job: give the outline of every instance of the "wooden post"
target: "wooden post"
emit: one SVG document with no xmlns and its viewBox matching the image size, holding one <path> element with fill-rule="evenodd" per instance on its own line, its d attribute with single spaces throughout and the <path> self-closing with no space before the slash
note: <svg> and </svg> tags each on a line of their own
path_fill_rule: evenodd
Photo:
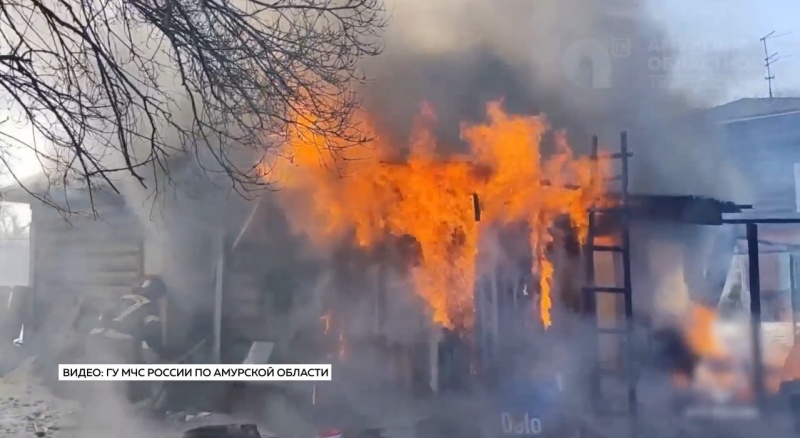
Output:
<svg viewBox="0 0 800 438">
<path fill-rule="evenodd" d="M 215 281 L 214 300 L 213 323 L 214 330 L 213 335 L 213 359 L 215 363 L 222 363 L 222 316 L 223 298 L 224 276 L 225 258 L 227 253 L 226 248 L 225 230 L 223 226 L 219 228 L 217 242 L 217 257 Z"/>
</svg>

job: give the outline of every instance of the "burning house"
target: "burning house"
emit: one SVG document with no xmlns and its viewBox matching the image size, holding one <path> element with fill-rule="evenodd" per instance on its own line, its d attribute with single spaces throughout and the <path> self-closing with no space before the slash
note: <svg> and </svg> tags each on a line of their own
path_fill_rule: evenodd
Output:
<svg viewBox="0 0 800 438">
<path fill-rule="evenodd" d="M 347 145 L 319 134 L 320 121 L 310 109 L 297 109 L 298 120 L 274 162 L 263 162 L 264 177 L 282 189 L 251 201 L 226 199 L 219 189 L 183 181 L 200 195 L 169 202 L 163 211 L 150 212 L 147 197 L 127 193 L 103 197 L 104 222 L 84 220 L 76 228 L 57 228 L 57 213 L 34 207 L 34 295 L 72 301 L 97 289 L 106 300 L 134 285 L 130 280 L 144 273 L 161 273 L 176 292 L 175 330 L 199 320 L 210 340 L 210 361 L 244 362 L 256 343 L 269 343 L 268 361 L 336 363 L 337 384 L 367 390 L 389 387 L 400 393 L 429 392 L 460 384 L 456 378 L 491 381 L 508 373 L 503 364 L 550 359 L 533 348 L 514 362 L 514 355 L 542 340 L 568 347 L 574 363 L 604 366 L 601 371 L 623 376 L 616 386 L 631 413 L 642 382 L 633 379 L 631 345 L 660 324 L 691 332 L 693 304 L 714 309 L 723 292 L 737 235 L 722 227 L 728 214 L 741 214 L 736 197 L 740 180 L 727 171 L 726 152 L 715 148 L 715 132 L 684 98 L 653 84 L 646 53 L 651 41 L 665 37 L 637 2 L 618 2 L 621 12 L 612 14 L 597 1 L 509 1 L 500 9 L 492 2 L 469 0 L 467 4 L 399 2 L 396 21 L 387 38 L 387 55 L 367 61 L 363 68 L 379 80 L 363 87 L 364 109 L 356 115 L 367 142 Z M 614 57 L 604 51 L 617 39 L 629 40 L 627 56 Z M 337 388 L 309 388 L 309 400 L 328 399 Z M 730 138 L 741 139 L 746 122 L 726 123 Z M 81 271 L 68 271 L 59 260 L 81 260 Z M 618 150 L 617 135 L 623 128 L 631 131 Z M 84 249 L 92 242 L 105 245 L 103 251 Z M 46 321 L 49 313 L 42 307 L 33 314 Z M 693 355 L 706 344 L 688 346 Z"/>
<path fill-rule="evenodd" d="M 281 207 L 294 234 L 305 237 L 309 246 L 329 263 L 320 269 L 332 273 L 321 291 L 320 317 L 325 317 L 327 330 L 334 329 L 356 358 L 370 350 L 396 358 L 392 362 L 425 386 L 437 388 L 439 377 L 438 330 L 444 327 L 451 336 L 470 336 L 476 324 L 475 294 L 481 278 L 498 277 L 499 270 L 514 289 L 524 284 L 528 304 L 519 309 L 539 332 L 553 323 L 551 315 L 555 307 L 552 226 L 564 217 L 578 240 L 586 238 L 586 207 L 601 202 L 605 192 L 601 178 L 591 179 L 591 167 L 597 165 L 586 157 L 573 156 L 563 134 L 550 130 L 546 121 L 539 117 L 507 115 L 500 103 L 488 103 L 488 121 L 462 127 L 462 134 L 470 148 L 463 153 L 440 157 L 434 152 L 439 145 L 429 129 L 435 124 L 434 113 L 425 107 L 416 123 L 406 156 L 395 156 L 395 149 L 376 141 L 367 147 L 342 148 L 344 155 L 321 155 L 310 133 L 294 132 L 291 164 L 273 169 L 287 186 L 269 201 Z M 254 242 L 252 236 L 265 221 L 250 220 L 241 242 Z M 551 158 L 541 158 L 540 151 L 545 145 L 555 151 Z M 470 356 L 454 360 L 470 369 Z M 328 171 L 333 168 L 339 169 L 339 176 Z M 580 292 L 574 290 L 563 293 L 574 295 Z"/>
<path fill-rule="evenodd" d="M 197 214 L 221 204 L 186 200 L 156 226 L 144 219 L 130 197 L 98 193 L 101 222 L 83 218 L 66 224 L 56 211 L 37 205 L 33 209 L 34 307 L 32 325 L 45 338 L 67 322 L 48 316 L 88 295 L 106 300 L 126 292 L 143 273 L 161 273 L 179 292 L 175 326 L 194 319 L 204 322 L 212 349 L 208 356 L 220 362 L 244 362 L 256 343 L 270 343 L 272 361 L 336 363 L 342 385 L 428 392 L 474 380 L 490 381 L 506 372 L 499 367 L 540 339 L 568 340 L 588 364 L 598 360 L 604 371 L 624 376 L 618 386 L 632 411 L 641 385 L 628 374 L 632 360 L 629 341 L 671 317 L 692 316 L 691 303 L 714 309 L 724 289 L 729 266 L 719 270 L 712 261 L 729 260 L 734 248 L 720 231 L 729 214 L 747 215 L 734 203 L 694 196 L 630 192 L 629 163 L 637 159 L 635 143 L 618 151 L 594 144 L 589 155 L 575 154 L 566 136 L 540 116 L 511 115 L 500 102 L 488 102 L 485 121 L 462 124 L 460 135 L 466 143 L 458 153 L 437 154 L 444 141 L 431 133 L 436 121 L 434 108 L 423 106 L 403 154 L 378 140 L 362 145 L 332 145 L 337 154 L 322 154 L 312 132 L 295 131 L 290 137 L 291 159 L 271 168 L 284 189 L 252 201 L 234 201 L 220 214 Z M 693 355 L 707 355 L 709 324 L 689 320 L 683 323 Z M 334 389 L 313 387 L 312 398 L 324 401 Z M 81 259 L 81 271 L 70 270 L 61 263 L 70 258 Z M 79 190 L 69 192 L 74 206 L 87 197 Z M 759 290 L 768 293 L 769 276 L 763 274 Z M 533 350 L 524 360 L 542 360 Z"/>
</svg>

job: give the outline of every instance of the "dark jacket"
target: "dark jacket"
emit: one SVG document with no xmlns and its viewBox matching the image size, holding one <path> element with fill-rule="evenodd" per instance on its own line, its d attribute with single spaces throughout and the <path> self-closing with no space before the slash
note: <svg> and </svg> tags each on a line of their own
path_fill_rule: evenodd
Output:
<svg viewBox="0 0 800 438">
<path fill-rule="evenodd" d="M 148 346 L 158 354 L 162 353 L 163 346 L 162 322 L 159 316 L 159 310 L 156 302 L 140 294 L 128 294 L 120 297 L 115 306 L 106 313 L 103 318 L 103 328 L 130 335 L 136 339 L 147 342 Z"/>
</svg>

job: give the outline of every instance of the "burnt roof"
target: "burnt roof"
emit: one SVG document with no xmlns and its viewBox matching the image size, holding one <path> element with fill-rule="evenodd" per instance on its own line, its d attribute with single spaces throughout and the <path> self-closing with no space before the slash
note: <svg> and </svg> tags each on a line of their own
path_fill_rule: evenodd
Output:
<svg viewBox="0 0 800 438">
<path fill-rule="evenodd" d="M 748 207 L 738 205 L 732 202 L 697 196 L 679 195 L 629 195 L 629 201 L 635 217 L 699 224 L 714 225 L 722 224 L 723 214 L 739 213 Z"/>
<path fill-rule="evenodd" d="M 741 212 L 750 207 L 738 205 L 732 202 L 697 196 L 665 195 L 631 194 L 628 200 L 628 210 L 631 214 L 633 220 L 640 220 L 682 223 L 690 225 L 723 225 L 723 215 Z M 618 227 L 618 215 L 602 215 L 601 223 L 597 225 L 601 234 L 609 233 Z M 618 194 L 611 194 L 619 202 L 622 197 Z M 619 207 L 612 209 L 619 211 Z"/>
</svg>

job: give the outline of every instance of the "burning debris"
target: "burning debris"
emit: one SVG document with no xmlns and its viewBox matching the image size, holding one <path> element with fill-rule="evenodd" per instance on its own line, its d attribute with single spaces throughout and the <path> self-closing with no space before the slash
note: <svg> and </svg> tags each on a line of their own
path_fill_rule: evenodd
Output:
<svg viewBox="0 0 800 438">
<path fill-rule="evenodd" d="M 287 188 L 279 194 L 295 231 L 307 234 L 320 249 L 350 243 L 366 249 L 374 248 L 393 236 L 412 236 L 419 248 L 419 264 L 410 269 L 414 288 L 432 310 L 434 322 L 448 328 L 465 329 L 473 326 L 473 293 L 480 236 L 489 228 L 524 224 L 524 235 L 533 256 L 532 270 L 538 275 L 541 320 L 546 327 L 551 324 L 551 295 L 553 268 L 547 249 L 552 240 L 551 228 L 558 218 L 566 216 L 580 237 L 587 232 L 586 210 L 591 205 L 602 202 L 606 189 L 603 181 L 604 169 L 588 157 L 574 157 L 564 133 L 553 129 L 544 116 L 518 116 L 507 114 L 499 101 L 487 103 L 487 119 L 484 123 L 461 124 L 461 137 L 469 146 L 469 152 L 444 156 L 438 154 L 439 142 L 431 132 L 437 120 L 430 107 L 424 105 L 408 143 L 410 154 L 399 159 L 394 149 L 372 124 L 365 123 L 375 140 L 365 145 L 330 147 L 322 152 L 313 130 L 296 129 L 291 134 L 290 149 L 291 165 L 279 170 Z M 476 221 L 472 201 L 477 193 L 481 206 L 481 222 Z M 543 156 L 544 145 L 551 145 L 555 151 L 551 156 Z M 312 123 L 312 116 L 300 115 Z"/>
<path fill-rule="evenodd" d="M 672 348 L 667 352 L 672 363 L 671 370 L 676 387 L 683 389 L 690 389 L 714 398 L 739 402 L 753 402 L 755 395 L 752 378 L 753 358 L 749 340 L 749 321 L 738 318 L 722 318 L 715 309 L 699 304 L 693 304 L 682 322 L 681 330 L 666 329 L 681 338 L 672 340 Z M 764 388 L 767 395 L 776 395 L 780 389 L 781 383 L 793 380 L 795 376 L 786 370 L 796 366 L 796 358 L 787 360 L 788 351 L 776 352 L 773 345 L 767 343 L 764 347 L 766 354 L 762 362 L 764 377 Z M 762 333 L 763 342 L 770 340 Z"/>
</svg>

